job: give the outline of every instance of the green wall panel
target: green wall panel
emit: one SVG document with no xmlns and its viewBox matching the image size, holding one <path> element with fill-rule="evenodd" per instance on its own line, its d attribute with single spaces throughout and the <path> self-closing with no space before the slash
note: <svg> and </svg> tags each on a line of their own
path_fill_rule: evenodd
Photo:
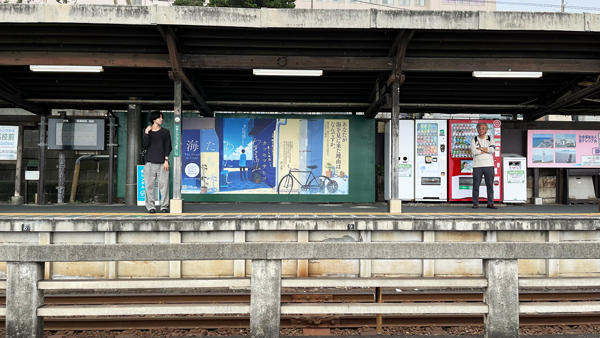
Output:
<svg viewBox="0 0 600 338">
<path fill-rule="evenodd" d="M 352 175 L 350 182 L 348 195 L 289 195 L 267 194 L 182 194 L 184 201 L 189 202 L 322 202 L 343 202 L 370 203 L 375 202 L 375 120 L 365 120 L 363 116 L 337 115 L 307 116 L 286 114 L 278 115 L 268 115 L 262 116 L 254 114 L 215 114 L 219 118 L 276 118 L 299 119 L 307 118 L 332 119 L 347 119 L 350 124 L 350 136 L 349 153 L 350 171 Z M 118 148 L 118 158 L 125 158 L 127 133 L 126 127 L 127 119 L 126 113 L 119 113 Z M 118 161 L 117 170 L 117 197 L 125 197 L 125 179 L 126 161 Z M 172 113 L 164 113 L 163 127 L 169 129 L 173 138 L 173 131 L 174 117 Z M 142 129 L 149 125 L 147 120 L 149 113 L 142 113 Z M 198 117 L 196 113 L 184 113 L 182 117 Z M 171 198 L 172 196 L 172 170 L 170 170 Z"/>
</svg>

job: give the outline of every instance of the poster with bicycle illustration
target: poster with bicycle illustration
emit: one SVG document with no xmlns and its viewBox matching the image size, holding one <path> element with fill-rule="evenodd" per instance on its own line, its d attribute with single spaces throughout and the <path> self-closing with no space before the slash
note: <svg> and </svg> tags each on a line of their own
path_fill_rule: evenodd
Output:
<svg viewBox="0 0 600 338">
<path fill-rule="evenodd" d="M 189 123 L 199 118 L 185 118 L 183 122 L 182 143 L 182 193 L 187 194 L 239 193 L 248 194 L 348 194 L 349 168 L 349 120 L 230 118 L 214 118 L 214 129 L 196 129 L 199 123 Z"/>
</svg>

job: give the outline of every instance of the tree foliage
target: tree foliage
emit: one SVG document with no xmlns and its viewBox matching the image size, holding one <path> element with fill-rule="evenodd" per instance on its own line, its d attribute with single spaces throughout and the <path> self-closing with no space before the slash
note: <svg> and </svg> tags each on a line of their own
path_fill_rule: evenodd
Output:
<svg viewBox="0 0 600 338">
<path fill-rule="evenodd" d="M 173 5 L 178 6 L 204 6 L 204 4 L 202 1 L 198 0 L 175 0 L 173 3 Z"/>
<path fill-rule="evenodd" d="M 295 0 L 209 0 L 208 6 L 213 7 L 224 7 L 247 8 L 264 8 L 262 7 L 271 8 L 295 8 Z"/>
</svg>

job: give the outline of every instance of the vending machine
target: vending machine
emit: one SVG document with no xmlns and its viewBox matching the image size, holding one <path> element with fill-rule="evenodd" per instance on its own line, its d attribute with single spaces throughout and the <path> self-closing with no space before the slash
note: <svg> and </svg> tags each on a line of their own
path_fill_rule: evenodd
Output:
<svg viewBox="0 0 600 338">
<path fill-rule="evenodd" d="M 414 126 L 415 120 L 399 120 L 399 157 L 398 178 L 399 194 L 398 199 L 405 201 L 413 201 L 415 197 L 414 182 L 414 157 L 415 153 L 414 142 L 415 141 L 414 134 L 415 130 Z M 385 166 L 385 199 L 390 201 L 391 189 L 391 122 L 388 122 L 385 127 L 385 148 L 384 146 L 385 160 L 384 162 Z"/>
<path fill-rule="evenodd" d="M 415 161 L 415 201 L 447 201 L 447 158 L 448 154 L 447 145 L 447 137 L 448 133 L 446 120 L 417 120 L 415 123 L 415 144 L 416 148 Z"/>
<path fill-rule="evenodd" d="M 450 151 L 448 164 L 449 182 L 449 188 L 448 195 L 450 201 L 472 201 L 472 194 L 473 180 L 472 176 L 473 166 L 473 158 L 471 152 L 471 143 L 478 134 L 475 126 L 481 122 L 488 124 L 488 136 L 495 138 L 496 150 L 494 154 L 494 201 L 501 201 L 502 183 L 502 178 L 501 137 L 501 122 L 498 120 L 449 120 L 449 129 Z M 483 178 L 479 190 L 480 201 L 486 201 L 487 191 Z"/>
</svg>

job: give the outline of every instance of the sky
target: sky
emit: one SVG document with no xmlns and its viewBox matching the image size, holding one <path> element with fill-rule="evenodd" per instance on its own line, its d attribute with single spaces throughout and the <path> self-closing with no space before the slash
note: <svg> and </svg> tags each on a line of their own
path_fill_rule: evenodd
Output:
<svg viewBox="0 0 600 338">
<path fill-rule="evenodd" d="M 498 11 L 525 11 L 548 12 L 561 12 L 561 0 L 496 0 L 497 8 Z M 593 13 L 600 13 L 600 0 L 565 0 L 565 12 L 578 13 L 584 12 Z"/>
</svg>

